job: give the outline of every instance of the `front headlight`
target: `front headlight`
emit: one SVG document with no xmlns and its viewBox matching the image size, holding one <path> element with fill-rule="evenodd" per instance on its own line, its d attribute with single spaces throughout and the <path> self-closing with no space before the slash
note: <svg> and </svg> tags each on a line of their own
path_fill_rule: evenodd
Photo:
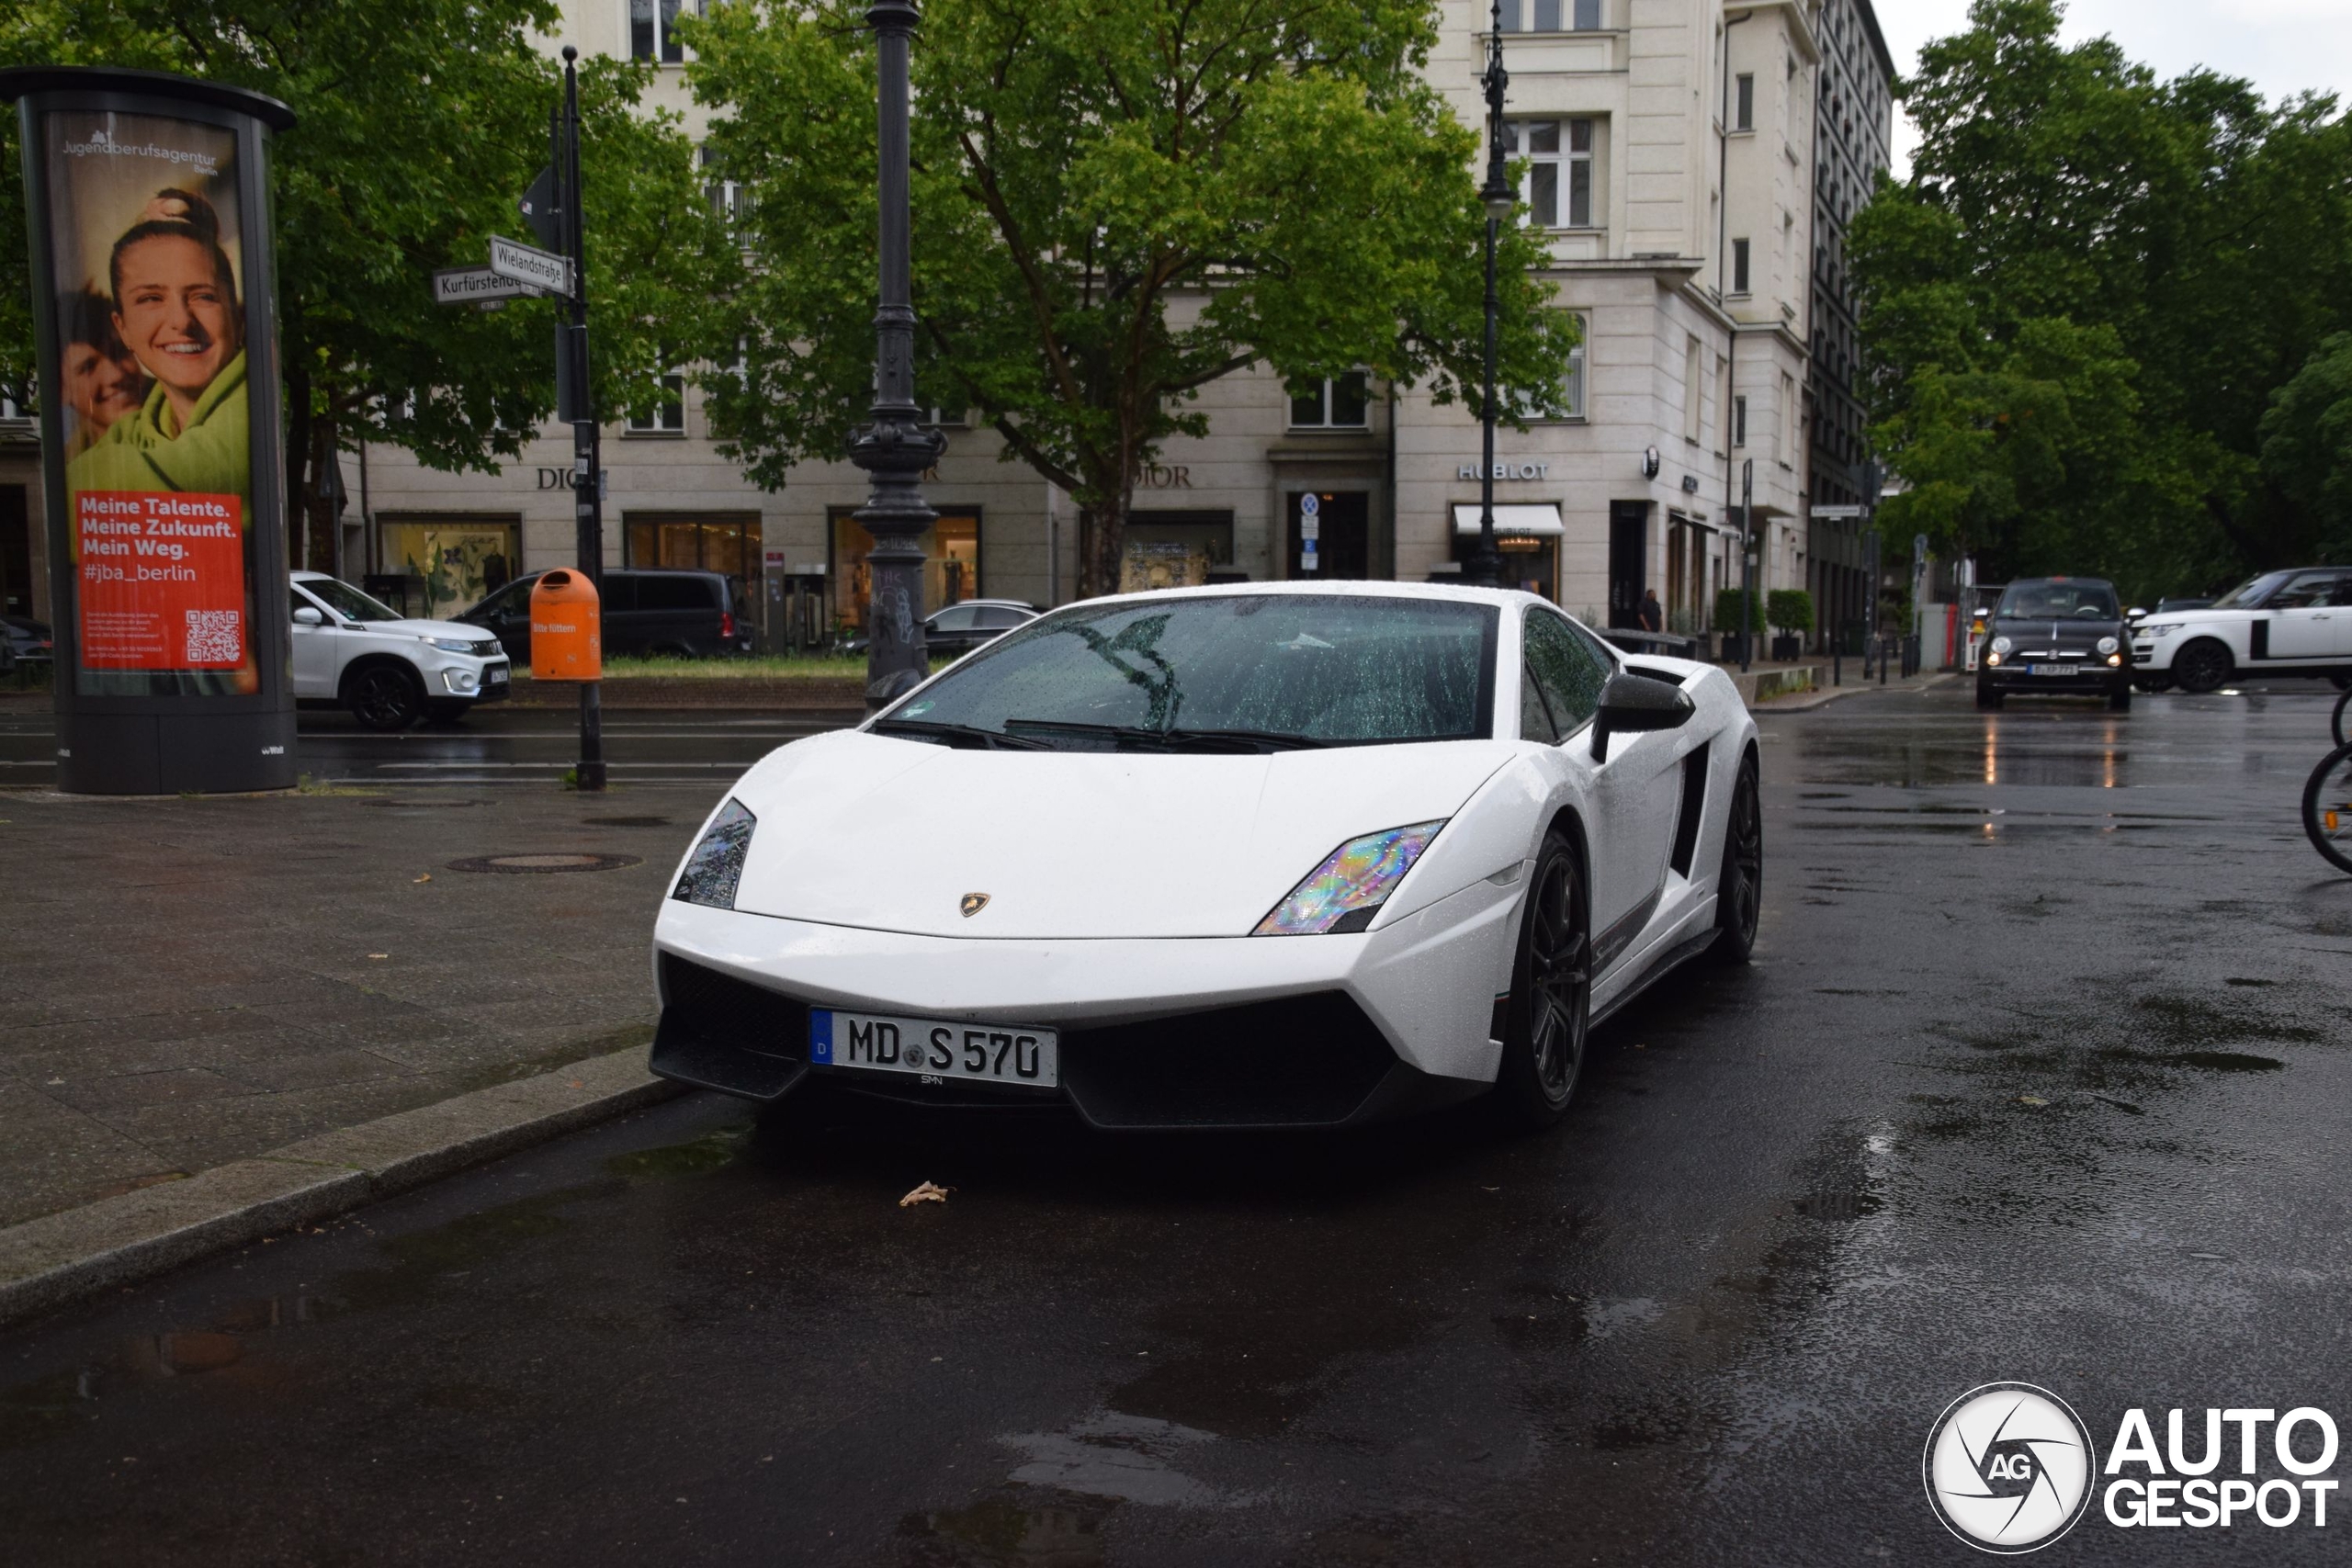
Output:
<svg viewBox="0 0 2352 1568">
<path fill-rule="evenodd" d="M 2143 623 L 2139 629 L 2158 641 L 2180 630 L 2180 623 Z"/>
<path fill-rule="evenodd" d="M 480 655 L 484 645 L 473 639 L 461 639 L 434 637 L 421 638 L 435 649 L 447 652 Z"/>
<path fill-rule="evenodd" d="M 757 821 L 752 813 L 730 797 L 714 818 L 685 863 L 672 897 L 679 901 L 732 910 L 745 857 Z"/>
<path fill-rule="evenodd" d="M 2005 655 L 2012 650 L 2013 643 L 2007 636 L 1998 636 L 1994 638 L 1991 644 L 1992 650 L 1996 653 Z"/>
<path fill-rule="evenodd" d="M 1359 838 L 1342 845 L 1295 886 L 1254 929 L 1252 935 L 1290 935 L 1355 932 L 1366 929 L 1396 883 L 1404 876 L 1444 824 L 1441 820 L 1394 829 Z"/>
<path fill-rule="evenodd" d="M 2100 637 L 2096 646 L 2099 654 L 2111 654 L 2117 651 L 2120 646 L 2119 640 L 2111 636 Z"/>
</svg>

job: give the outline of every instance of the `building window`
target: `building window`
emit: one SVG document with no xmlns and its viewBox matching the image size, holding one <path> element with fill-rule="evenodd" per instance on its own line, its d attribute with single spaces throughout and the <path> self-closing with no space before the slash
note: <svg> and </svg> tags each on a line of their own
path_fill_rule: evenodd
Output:
<svg viewBox="0 0 2352 1568">
<path fill-rule="evenodd" d="M 706 147 L 699 150 L 698 159 L 705 175 L 705 191 L 711 211 L 732 228 L 740 222 L 744 213 L 745 188 L 742 183 L 717 175 L 715 158 L 710 149 Z"/>
<path fill-rule="evenodd" d="M 1500 0 L 1501 30 L 1507 33 L 1533 32 L 1555 32 L 1564 30 L 1564 20 L 1575 30 L 1600 30 L 1602 26 L 1602 0 Z"/>
<path fill-rule="evenodd" d="M 1793 467 L 1795 457 L 1795 392 L 1793 378 L 1783 372 L 1781 378 L 1781 400 L 1778 412 L 1781 460 L 1784 465 Z"/>
<path fill-rule="evenodd" d="M 1577 315 L 1573 318 L 1577 325 L 1579 339 L 1568 355 L 1568 364 L 1561 383 L 1561 403 L 1566 418 L 1580 420 L 1588 417 L 1587 392 L 1588 344 L 1589 335 L 1589 317 Z"/>
<path fill-rule="evenodd" d="M 1735 447 L 1744 447 L 1747 444 L 1747 399 L 1744 394 L 1735 398 L 1733 401 L 1732 443 Z"/>
<path fill-rule="evenodd" d="M 1367 372 L 1358 371 L 1308 385 L 1305 390 L 1293 389 L 1290 423 L 1293 428 L 1360 430 L 1368 427 L 1369 395 Z"/>
<path fill-rule="evenodd" d="M 682 14 L 693 14 L 688 8 L 688 0 L 628 0 L 631 58 L 636 61 L 679 64 L 684 59 L 683 46 L 675 32 L 675 24 Z"/>
<path fill-rule="evenodd" d="M 1733 239 L 1733 270 L 1732 291 L 1739 296 L 1750 293 L 1750 241 L 1745 238 Z"/>
<path fill-rule="evenodd" d="M 1702 406 L 1703 398 L 1702 345 L 1696 337 L 1688 339 L 1684 383 L 1685 400 L 1684 434 L 1686 441 L 1696 445 L 1702 434 Z"/>
<path fill-rule="evenodd" d="M 684 378 L 673 374 L 662 377 L 662 400 L 649 412 L 643 416 L 632 414 L 627 421 L 626 430 L 632 434 L 683 434 L 684 431 Z"/>
<path fill-rule="evenodd" d="M 1589 118 L 1566 120 L 1505 121 L 1504 145 L 1507 155 L 1528 160 L 1521 192 L 1527 224 L 1545 228 L 1591 228 L 1594 121 Z"/>
<path fill-rule="evenodd" d="M 1736 76 L 1735 108 L 1733 130 L 1740 131 L 1751 131 L 1754 128 L 1755 77 L 1746 73 Z"/>
</svg>

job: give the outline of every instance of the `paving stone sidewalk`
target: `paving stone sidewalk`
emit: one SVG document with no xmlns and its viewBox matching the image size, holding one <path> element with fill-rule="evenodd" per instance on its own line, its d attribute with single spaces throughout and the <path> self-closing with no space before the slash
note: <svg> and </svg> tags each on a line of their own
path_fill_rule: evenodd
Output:
<svg viewBox="0 0 2352 1568">
<path fill-rule="evenodd" d="M 0 1226 L 207 1169 L 284 1145 L 650 1040 L 653 1015 L 648 942 L 662 886 L 709 802 L 701 789 L 635 788 L 598 796 L 520 789 L 120 800 L 0 790 L 0 885 L 7 932 L 0 941 Z M 633 857 L 618 870 L 497 874 L 450 869 L 466 857 L 582 854 Z"/>
</svg>

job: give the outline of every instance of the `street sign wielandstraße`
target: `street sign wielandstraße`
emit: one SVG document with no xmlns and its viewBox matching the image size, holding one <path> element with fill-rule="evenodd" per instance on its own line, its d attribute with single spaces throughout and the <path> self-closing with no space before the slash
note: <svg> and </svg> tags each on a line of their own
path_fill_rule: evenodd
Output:
<svg viewBox="0 0 2352 1568">
<path fill-rule="evenodd" d="M 496 273 L 486 267 L 438 269 L 433 275 L 435 302 L 446 305 L 497 303 L 507 299 L 537 297 L 543 290 Z"/>
<path fill-rule="evenodd" d="M 503 277 L 534 286 L 545 291 L 567 297 L 572 293 L 571 269 L 568 258 L 495 235 L 490 238 L 490 270 Z"/>
<path fill-rule="evenodd" d="M 1810 516 L 1815 519 L 1832 520 L 1838 519 L 1860 519 L 1864 513 L 1864 508 L 1857 504 L 1814 505 L 1810 510 Z"/>
</svg>

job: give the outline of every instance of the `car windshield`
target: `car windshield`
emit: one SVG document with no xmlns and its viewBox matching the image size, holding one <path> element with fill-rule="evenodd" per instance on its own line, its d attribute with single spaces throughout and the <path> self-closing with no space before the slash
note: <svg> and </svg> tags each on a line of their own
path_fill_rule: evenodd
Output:
<svg viewBox="0 0 2352 1568">
<path fill-rule="evenodd" d="M 2120 614 L 2112 587 L 2102 581 L 2052 581 L 2014 584 L 2003 594 L 1996 615 L 2002 619 L 2120 619 Z"/>
<path fill-rule="evenodd" d="M 2210 607 L 2218 609 L 2251 607 L 2259 604 L 2293 574 L 2288 571 L 2275 571 L 2256 575 L 2213 602 Z"/>
<path fill-rule="evenodd" d="M 393 621 L 403 618 L 397 613 L 347 584 L 334 579 L 302 579 L 298 585 L 347 620 L 362 623 Z"/>
<path fill-rule="evenodd" d="M 1455 601 L 1363 595 L 1286 593 L 1204 596 L 1075 606 L 1009 632 L 876 723 L 885 732 L 1010 739 L 1025 746 L 1090 749 L 1183 742 L 1247 744 L 1251 737 L 1280 743 L 1329 746 L 1487 738 L 1491 734 L 1492 675 L 1498 612 L 1493 606 Z"/>
</svg>

